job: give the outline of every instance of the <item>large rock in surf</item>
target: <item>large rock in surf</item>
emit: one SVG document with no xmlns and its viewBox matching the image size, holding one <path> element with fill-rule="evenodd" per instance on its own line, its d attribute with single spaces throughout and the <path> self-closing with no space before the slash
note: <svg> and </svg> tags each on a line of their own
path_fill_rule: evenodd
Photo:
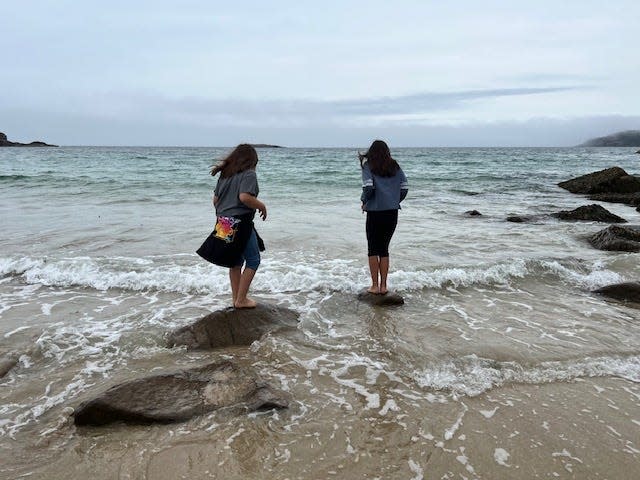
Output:
<svg viewBox="0 0 640 480">
<path fill-rule="evenodd" d="M 603 287 L 596 290 L 593 292 L 618 300 L 632 302 L 640 304 L 640 282 L 626 282 L 624 283 L 614 284 Z"/>
<path fill-rule="evenodd" d="M 633 193 L 603 193 L 590 195 L 588 198 L 595 201 L 602 201 L 612 203 L 620 203 L 629 205 L 634 206 L 640 206 L 640 192 Z"/>
<path fill-rule="evenodd" d="M 390 291 L 385 294 L 375 294 L 368 292 L 366 289 L 360 292 L 359 291 L 357 298 L 359 300 L 374 306 L 386 306 L 403 305 L 404 301 L 403 297 L 396 293 Z"/>
<path fill-rule="evenodd" d="M 74 424 L 79 425 L 89 425 L 98 426 L 118 422 L 141 424 L 181 422 L 223 407 L 235 406 L 242 411 L 253 411 L 257 410 L 288 407 L 289 397 L 286 393 L 278 390 L 259 380 L 252 371 L 241 368 L 230 362 L 222 362 L 182 371 L 161 374 L 131 381 L 111 388 L 96 398 L 80 405 L 74 413 Z"/>
<path fill-rule="evenodd" d="M 607 169 L 581 176 L 567 181 L 561 182 L 557 185 L 573 193 L 584 194 L 611 193 L 627 193 L 640 192 L 640 178 L 630 175 L 623 169 L 619 167 L 612 167 Z"/>
<path fill-rule="evenodd" d="M 286 328 L 296 328 L 299 314 L 293 310 L 273 305 L 259 304 L 255 309 L 237 309 L 231 308 L 211 313 L 193 324 L 179 329 L 169 334 L 168 342 L 169 347 L 179 346 L 183 345 L 191 349 L 209 349 L 241 345 L 249 345 L 268 333 Z"/>
<path fill-rule="evenodd" d="M 626 220 L 610 212 L 602 206 L 595 204 L 582 206 L 570 211 L 560 211 L 551 215 L 561 220 L 584 221 L 594 221 L 610 223 L 626 223 Z"/>
<path fill-rule="evenodd" d="M 640 227 L 622 226 L 612 225 L 592 235 L 589 239 L 590 244 L 598 249 L 602 250 L 617 251 L 636 252 L 640 251 Z"/>
</svg>

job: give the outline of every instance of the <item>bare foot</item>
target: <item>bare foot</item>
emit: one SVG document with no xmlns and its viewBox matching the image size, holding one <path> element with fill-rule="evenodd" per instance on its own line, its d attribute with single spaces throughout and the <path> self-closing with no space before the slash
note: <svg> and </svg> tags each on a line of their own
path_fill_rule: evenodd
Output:
<svg viewBox="0 0 640 480">
<path fill-rule="evenodd" d="M 236 300 L 234 303 L 234 307 L 237 309 L 248 309 L 255 308 L 257 304 L 256 303 L 255 301 L 247 297 L 242 301 Z"/>
<path fill-rule="evenodd" d="M 388 293 L 388 289 L 385 287 L 380 287 L 379 292 L 382 295 L 384 295 Z"/>
<path fill-rule="evenodd" d="M 376 284 L 375 286 L 372 286 L 367 289 L 367 292 L 374 294 L 379 294 L 380 292 L 379 288 Z"/>
</svg>

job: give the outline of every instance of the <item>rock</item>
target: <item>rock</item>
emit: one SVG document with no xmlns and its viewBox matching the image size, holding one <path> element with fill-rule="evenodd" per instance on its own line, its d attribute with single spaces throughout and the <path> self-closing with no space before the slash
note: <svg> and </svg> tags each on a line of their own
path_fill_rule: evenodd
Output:
<svg viewBox="0 0 640 480">
<path fill-rule="evenodd" d="M 385 294 L 374 294 L 369 292 L 365 289 L 358 293 L 357 299 L 374 306 L 386 306 L 403 305 L 404 301 L 403 297 L 396 293 L 390 291 Z"/>
<path fill-rule="evenodd" d="M 557 185 L 573 193 L 584 194 L 611 193 L 629 193 L 640 192 L 640 178 L 628 175 L 626 171 L 619 167 L 612 167 L 607 169 L 581 176 L 567 181 L 561 182 Z"/>
<path fill-rule="evenodd" d="M 594 147 L 634 147 L 640 144 L 640 130 L 630 130 L 615 133 L 607 136 L 591 139 L 581 145 L 583 146 Z"/>
<path fill-rule="evenodd" d="M 636 192 L 634 193 L 603 193 L 590 195 L 588 198 L 595 201 L 602 201 L 612 203 L 621 203 L 633 206 L 640 206 L 640 192 Z"/>
<path fill-rule="evenodd" d="M 143 424 L 156 423 L 168 423 L 184 421 L 220 408 L 234 406 L 250 411 L 288 407 L 289 397 L 286 393 L 278 390 L 259 380 L 252 371 L 241 368 L 230 362 L 222 362 L 191 369 L 156 375 L 131 381 L 111 388 L 98 397 L 80 405 L 74 412 L 74 424 L 79 425 L 88 425 L 99 426 L 121 421 L 127 423 Z"/>
<path fill-rule="evenodd" d="M 589 239 L 590 244 L 599 250 L 617 251 L 636 252 L 640 251 L 640 229 L 636 227 L 612 225 L 592 235 Z"/>
<path fill-rule="evenodd" d="M 600 205 L 594 204 L 590 205 L 582 206 L 570 211 L 560 211 L 551 215 L 562 220 L 585 221 L 594 221 L 612 223 L 627 223 L 626 220 L 610 212 Z"/>
<path fill-rule="evenodd" d="M 508 216 L 505 221 L 516 223 L 523 223 L 528 222 L 532 220 L 532 217 L 524 216 Z"/>
<path fill-rule="evenodd" d="M 19 359 L 18 356 L 9 354 L 4 356 L 5 357 L 0 358 L 0 378 L 2 378 L 12 369 L 17 365 Z"/>
<path fill-rule="evenodd" d="M 255 309 L 239 309 L 229 308 L 211 313 L 193 324 L 179 329 L 169 334 L 168 346 L 172 347 L 185 345 L 188 349 L 209 349 L 241 345 L 249 345 L 268 333 L 285 328 L 296 328 L 299 314 L 293 310 L 268 304 L 259 304 Z"/>
<path fill-rule="evenodd" d="M 614 284 L 603 287 L 594 291 L 594 293 L 600 294 L 617 300 L 640 303 L 640 282 L 626 282 L 624 283 Z"/>
<path fill-rule="evenodd" d="M 57 145 L 52 145 L 44 143 L 45 142 L 36 141 L 26 144 L 17 142 L 13 142 L 8 140 L 6 134 L 0 132 L 0 147 L 57 147 Z"/>
<path fill-rule="evenodd" d="M 465 211 L 465 215 L 472 216 L 482 216 L 482 215 L 479 211 L 475 210 Z"/>
</svg>

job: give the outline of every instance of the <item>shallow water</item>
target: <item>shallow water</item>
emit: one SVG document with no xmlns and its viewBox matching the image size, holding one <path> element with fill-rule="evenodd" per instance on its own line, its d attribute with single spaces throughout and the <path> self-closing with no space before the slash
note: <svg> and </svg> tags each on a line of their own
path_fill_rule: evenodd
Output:
<svg viewBox="0 0 640 480">
<path fill-rule="evenodd" d="M 268 246 L 252 289 L 259 300 L 283 304 L 301 312 L 300 328 L 294 333 L 273 335 L 247 348 L 200 353 L 165 349 L 164 334 L 230 302 L 226 271 L 205 263 L 193 253 L 212 228 L 210 163 L 225 150 L 172 148 L 77 148 L 0 150 L 0 214 L 3 230 L 0 259 L 0 352 L 22 352 L 18 366 L 0 381 L 1 478 L 124 478 L 574 478 L 635 478 L 640 454 L 640 331 L 637 309 L 597 297 L 589 291 L 602 285 L 639 278 L 637 255 L 592 250 L 584 238 L 605 226 L 594 223 L 566 223 L 544 217 L 531 225 L 504 222 L 509 214 L 542 215 L 592 202 L 556 187 L 558 181 L 617 164 L 636 174 L 633 149 L 401 149 L 393 152 L 410 179 L 410 189 L 392 245 L 390 287 L 405 296 L 406 305 L 385 311 L 356 302 L 354 294 L 367 283 L 364 219 L 359 209 L 359 171 L 354 149 L 303 149 L 261 150 L 258 177 L 270 218 L 257 226 Z M 256 367 L 277 386 L 291 392 L 294 400 L 290 410 L 233 417 L 223 410 L 179 425 L 76 430 L 68 421 L 70 409 L 110 385 L 159 369 L 194 366 L 228 356 Z M 607 209 L 638 225 L 640 214 L 625 205 L 603 204 Z M 465 210 L 482 211 L 482 217 L 465 217 Z"/>
</svg>

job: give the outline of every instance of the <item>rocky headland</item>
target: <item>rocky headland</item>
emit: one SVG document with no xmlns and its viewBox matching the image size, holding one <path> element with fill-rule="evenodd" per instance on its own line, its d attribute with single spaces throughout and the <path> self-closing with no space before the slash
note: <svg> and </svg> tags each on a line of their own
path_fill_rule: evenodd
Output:
<svg viewBox="0 0 640 480">
<path fill-rule="evenodd" d="M 640 144 L 640 130 L 630 130 L 626 131 L 618 132 L 610 135 L 591 139 L 582 144 L 581 146 L 594 147 L 638 147 Z"/>
<path fill-rule="evenodd" d="M 0 147 L 57 147 L 57 145 L 48 144 L 44 142 L 39 141 L 35 141 L 30 143 L 24 144 L 26 143 L 13 142 L 8 140 L 6 134 L 0 132 Z"/>
</svg>

